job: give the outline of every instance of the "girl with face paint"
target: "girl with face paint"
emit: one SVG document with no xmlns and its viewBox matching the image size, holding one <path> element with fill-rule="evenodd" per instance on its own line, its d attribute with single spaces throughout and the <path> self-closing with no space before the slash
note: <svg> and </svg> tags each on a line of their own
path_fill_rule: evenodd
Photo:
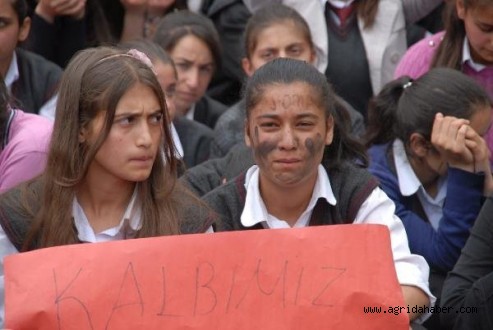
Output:
<svg viewBox="0 0 493 330">
<path fill-rule="evenodd" d="M 246 109 L 245 141 L 252 149 L 256 164 L 234 179 L 204 196 L 205 202 L 220 215 L 215 227 L 217 231 L 275 228 L 284 228 L 351 223 L 375 223 L 387 225 L 390 231 L 396 270 L 402 289 L 407 304 L 431 305 L 435 299 L 428 290 L 428 266 L 422 257 L 410 254 L 405 231 L 401 222 L 394 214 L 394 204 L 377 186 L 377 182 L 366 170 L 354 164 L 365 162 L 366 156 L 361 145 L 348 138 L 344 129 L 332 114 L 335 106 L 335 94 L 324 76 L 308 63 L 293 59 L 281 58 L 268 62 L 256 71 L 247 83 L 245 95 Z M 412 314 L 411 320 L 420 316 Z"/>
<path fill-rule="evenodd" d="M 368 142 L 371 159 L 369 170 L 380 179 L 381 187 L 396 204 L 396 214 L 402 219 L 408 235 L 411 252 L 421 255 L 427 260 L 432 270 L 430 286 L 434 294 L 439 295 L 445 274 L 452 269 L 469 235 L 469 231 L 480 210 L 484 196 L 491 194 L 493 190 L 488 158 L 489 154 L 485 141 L 481 136 L 485 134 L 491 125 L 491 103 L 485 91 L 470 78 L 456 70 L 437 67 L 414 82 L 406 76 L 387 84 L 373 101 L 369 111 Z"/>
</svg>

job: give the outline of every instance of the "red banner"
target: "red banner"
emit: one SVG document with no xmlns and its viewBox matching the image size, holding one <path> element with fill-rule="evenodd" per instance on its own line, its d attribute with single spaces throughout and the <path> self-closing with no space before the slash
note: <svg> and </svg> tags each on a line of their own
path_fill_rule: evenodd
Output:
<svg viewBox="0 0 493 330">
<path fill-rule="evenodd" d="M 263 230 L 151 238 L 92 244 L 82 244 L 44 249 L 5 257 L 6 327 L 15 330 L 32 329 L 248 329 L 408 329 L 408 314 L 366 314 L 363 307 L 405 306 L 394 268 L 388 228 L 378 225 L 342 225 L 290 229 Z"/>
</svg>

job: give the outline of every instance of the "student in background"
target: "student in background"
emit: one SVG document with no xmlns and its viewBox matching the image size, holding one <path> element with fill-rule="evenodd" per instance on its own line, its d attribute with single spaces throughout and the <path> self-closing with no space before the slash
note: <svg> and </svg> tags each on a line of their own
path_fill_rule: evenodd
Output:
<svg viewBox="0 0 493 330">
<path fill-rule="evenodd" d="M 62 71 L 60 67 L 38 55 L 17 47 L 19 43 L 23 42 L 29 34 L 31 21 L 27 14 L 27 5 L 25 0 L 0 0 L 0 74 L 11 94 L 11 105 L 27 112 L 39 114 L 53 119 L 55 110 L 57 89 Z"/>
<path fill-rule="evenodd" d="M 0 81 L 0 193 L 9 189 L 40 174 L 44 169 L 46 163 L 47 153 L 52 131 L 52 122 L 40 116 L 26 113 L 18 109 L 12 109 L 9 105 L 9 95 L 6 87 L 3 81 Z"/>
<path fill-rule="evenodd" d="M 303 60 L 311 64 L 316 63 L 316 55 L 309 28 L 305 20 L 292 8 L 279 4 L 267 6 L 255 13 L 249 20 L 245 29 L 244 44 L 245 56 L 242 60 L 243 70 L 249 78 L 255 71 L 267 62 L 279 57 L 285 57 Z M 226 111 L 218 120 L 214 129 L 214 139 L 211 145 L 211 158 L 224 157 L 234 145 L 244 142 L 245 102 L 243 98 Z M 351 120 L 351 133 L 359 137 L 364 131 L 364 124 L 363 117 L 346 102 L 341 100 L 348 112 Z"/>
<path fill-rule="evenodd" d="M 387 84 L 372 102 L 369 110 L 368 139 L 369 152 L 371 160 L 369 170 L 379 179 L 381 187 L 396 204 L 396 213 L 401 219 L 406 229 L 411 252 L 423 256 L 431 267 L 430 289 L 439 298 L 445 274 L 455 265 L 484 199 L 493 192 L 493 180 L 489 167 L 487 146 L 482 136 L 491 126 L 491 103 L 486 93 L 475 81 L 456 70 L 445 68 L 436 68 L 414 81 L 407 77 L 403 77 Z M 438 314 L 434 314 L 433 320 L 439 320 Z"/>
<path fill-rule="evenodd" d="M 220 115 L 226 110 L 226 106 L 212 99 L 205 94 L 210 81 L 214 72 L 220 65 L 221 61 L 219 36 L 212 22 L 207 17 L 185 10 L 168 14 L 160 20 L 157 26 L 153 41 L 160 45 L 172 58 L 178 71 L 178 80 L 176 91 L 175 101 L 177 116 L 184 116 L 202 123 L 213 129 Z"/>
<path fill-rule="evenodd" d="M 434 67 L 446 67 L 461 71 L 475 80 L 486 90 L 491 100 L 493 100 L 493 53 L 491 49 L 491 28 L 493 24 L 493 3 L 489 0 L 450 0 L 447 5 L 444 22 L 445 30 L 422 40 L 410 48 L 403 57 L 396 69 L 394 74 L 396 78 L 406 75 L 416 79 Z M 493 129 L 489 129 L 485 137 L 491 154 L 493 155 Z M 493 157 L 489 161 L 493 163 Z"/>
</svg>

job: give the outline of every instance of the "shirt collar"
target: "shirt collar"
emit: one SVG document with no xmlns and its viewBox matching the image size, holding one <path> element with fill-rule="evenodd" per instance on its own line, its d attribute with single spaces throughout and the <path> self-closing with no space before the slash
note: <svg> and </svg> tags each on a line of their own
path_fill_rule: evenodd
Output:
<svg viewBox="0 0 493 330">
<path fill-rule="evenodd" d="M 120 222 L 117 226 L 108 229 L 102 232 L 109 236 L 115 236 L 123 230 L 131 229 L 131 232 L 126 232 L 126 235 L 134 233 L 140 229 L 142 225 L 141 220 L 141 208 L 140 204 L 137 200 L 138 192 L 138 184 L 136 186 L 129 203 Z M 86 216 L 76 197 L 74 197 L 72 208 L 72 215 L 74 219 L 74 223 L 77 230 L 79 239 L 85 242 L 96 242 L 96 236 L 100 233 L 94 233 Z"/>
<path fill-rule="evenodd" d="M 190 108 L 185 115 L 185 117 L 191 120 L 194 120 L 194 116 L 196 104 L 194 102 Z"/>
<path fill-rule="evenodd" d="M 393 155 L 398 181 L 400 191 L 403 196 L 410 196 L 416 193 L 420 187 L 421 183 L 417 177 L 409 162 L 405 149 L 403 142 L 399 139 L 395 139 L 393 143 Z"/>
<path fill-rule="evenodd" d="M 10 65 L 7 71 L 5 76 L 4 81 L 8 89 L 11 90 L 11 88 L 14 82 L 19 79 L 19 74 L 16 54 L 14 51 L 13 56 Z"/>
<path fill-rule="evenodd" d="M 251 227 L 263 222 L 267 221 L 268 213 L 259 191 L 259 169 L 257 165 L 253 165 L 247 172 L 245 178 L 246 197 L 244 210 L 241 215 L 241 222 L 244 227 Z M 317 179 L 313 191 L 311 199 L 306 210 L 302 213 L 311 212 L 319 198 L 324 198 L 330 205 L 336 205 L 337 201 L 333 193 L 328 175 L 322 165 L 319 165 Z"/>
<path fill-rule="evenodd" d="M 322 8 L 325 8 L 326 3 L 328 2 L 333 6 L 337 8 L 342 8 L 347 7 L 356 0 L 320 0 L 321 5 L 322 3 Z"/>
<path fill-rule="evenodd" d="M 468 63 L 469 66 L 477 72 L 478 72 L 486 68 L 486 66 L 482 64 L 478 63 L 473 60 L 471 55 L 470 48 L 467 38 L 464 38 L 463 44 L 462 57 L 462 64 Z"/>
<path fill-rule="evenodd" d="M 177 131 L 176 130 L 175 126 L 172 122 L 170 125 L 170 128 L 173 142 L 175 147 L 175 156 L 180 159 L 183 158 L 184 154 L 183 146 L 182 145 Z"/>
</svg>

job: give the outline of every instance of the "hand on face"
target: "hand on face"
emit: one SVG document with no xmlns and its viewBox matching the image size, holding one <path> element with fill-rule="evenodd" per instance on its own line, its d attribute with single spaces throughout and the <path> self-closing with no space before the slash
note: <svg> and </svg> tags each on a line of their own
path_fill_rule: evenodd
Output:
<svg viewBox="0 0 493 330">
<path fill-rule="evenodd" d="M 469 120 L 456 118 L 449 116 L 444 116 L 439 112 L 435 118 L 432 131 L 431 142 L 434 147 L 442 157 L 447 164 L 451 167 L 459 168 L 469 172 L 475 172 L 484 171 L 485 167 L 488 162 L 489 151 L 484 140 L 471 128 Z"/>
<path fill-rule="evenodd" d="M 85 13 L 86 4 L 86 0 L 40 0 L 36 9 L 37 12 L 43 16 L 47 15 L 52 18 L 56 16 L 69 16 L 73 17 L 77 19 L 82 19 Z"/>
</svg>

